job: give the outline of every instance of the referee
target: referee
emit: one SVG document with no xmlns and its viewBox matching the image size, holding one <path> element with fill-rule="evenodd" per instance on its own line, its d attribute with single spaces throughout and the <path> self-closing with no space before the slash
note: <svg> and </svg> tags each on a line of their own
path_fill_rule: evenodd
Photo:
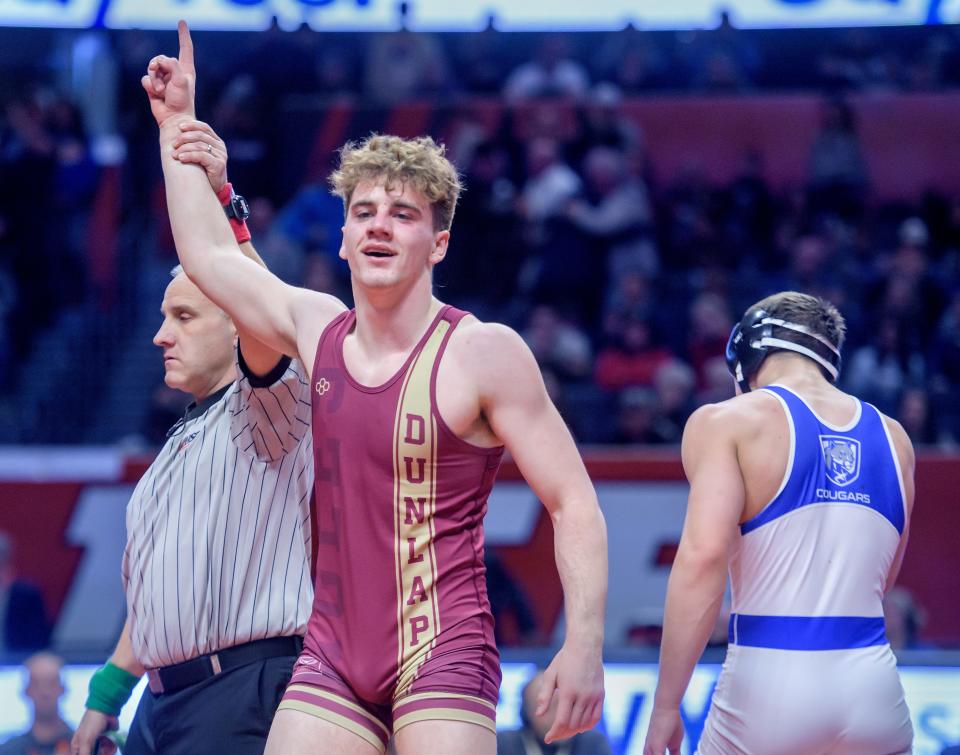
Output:
<svg viewBox="0 0 960 755">
<path fill-rule="evenodd" d="M 93 676 L 85 714 L 70 747 L 73 755 L 89 755 L 101 734 L 117 725 L 116 717 L 144 672 L 150 683 L 141 700 L 123 752 L 127 755 L 262 755 L 272 719 L 300 650 L 313 599 L 310 569 L 312 464 L 309 385 L 303 366 L 237 331 L 229 317 L 203 294 L 177 267 L 160 306 L 164 320 L 153 341 L 163 352 L 166 384 L 193 395 L 194 400 L 135 489 L 125 514 L 128 537 L 121 569 L 129 615 L 112 658 Z M 209 126 L 196 121 L 184 132 L 183 161 L 201 164 L 222 201 L 244 253 L 260 262 L 245 226 L 246 206 L 226 181 L 226 148 Z"/>
</svg>

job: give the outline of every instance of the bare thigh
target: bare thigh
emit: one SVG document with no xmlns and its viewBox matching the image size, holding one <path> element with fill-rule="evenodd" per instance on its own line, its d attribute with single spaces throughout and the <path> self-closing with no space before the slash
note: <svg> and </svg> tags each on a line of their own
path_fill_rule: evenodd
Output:
<svg viewBox="0 0 960 755">
<path fill-rule="evenodd" d="M 480 725 L 459 721 L 437 720 L 427 720 L 409 724 L 395 733 L 394 742 L 398 755 L 421 755 L 425 753 L 441 753 L 445 755 L 496 755 L 496 736 L 494 732 Z"/>
<path fill-rule="evenodd" d="M 270 730 L 264 755 L 381 755 L 381 750 L 375 747 L 358 735 L 318 717 L 296 710 L 282 709 L 277 711 Z"/>
</svg>

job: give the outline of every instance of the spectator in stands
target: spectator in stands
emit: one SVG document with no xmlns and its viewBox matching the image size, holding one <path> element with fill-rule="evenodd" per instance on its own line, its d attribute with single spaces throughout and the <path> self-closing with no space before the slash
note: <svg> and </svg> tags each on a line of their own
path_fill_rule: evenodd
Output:
<svg viewBox="0 0 960 755">
<path fill-rule="evenodd" d="M 815 64 L 822 86 L 828 89 L 841 91 L 851 89 L 889 90 L 895 85 L 898 74 L 904 67 L 897 55 L 884 47 L 875 29 L 863 27 L 847 29 L 842 35 L 838 43 L 826 47 Z"/>
<path fill-rule="evenodd" d="M 643 143 L 642 134 L 637 123 L 623 112 L 623 95 L 617 86 L 606 82 L 595 85 L 578 111 L 580 123 L 576 140 L 569 147 L 567 151 L 572 163 L 582 171 L 585 156 L 595 147 L 604 147 L 617 151 L 629 164 L 643 164 Z"/>
<path fill-rule="evenodd" d="M 777 287 L 787 290 L 799 291 L 822 297 L 837 290 L 842 291 L 858 286 L 863 275 L 862 267 L 856 265 L 854 260 L 838 255 L 836 249 L 831 240 L 826 234 L 813 232 L 800 234 L 789 246 L 789 266 L 782 276 L 770 275 L 771 279 L 781 279 Z"/>
<path fill-rule="evenodd" d="M 522 274 L 522 288 L 531 292 L 537 302 L 561 307 L 578 306 L 580 301 L 567 297 L 566 279 L 561 277 L 558 287 L 549 275 L 556 267 L 546 267 L 546 255 L 557 255 L 556 243 L 563 243 L 566 250 L 570 249 L 571 240 L 563 237 L 564 226 L 559 222 L 567 205 L 581 190 L 582 180 L 563 159 L 559 143 L 544 137 L 534 137 L 526 145 L 526 159 L 527 177 L 521 188 L 517 203 L 517 210 L 521 225 L 521 236 L 529 251 L 529 260 Z"/>
<path fill-rule="evenodd" d="M 354 45 L 332 41 L 327 36 L 317 53 L 316 66 L 318 81 L 318 93 L 325 98 L 336 98 L 355 95 L 358 91 L 361 78 L 358 71 L 357 50 Z"/>
<path fill-rule="evenodd" d="M 457 73 L 465 88 L 469 93 L 491 95 L 499 92 L 507 76 L 508 47 L 506 43 L 509 37 L 496 30 L 490 18 L 487 26 L 482 32 L 463 35 L 458 37 L 455 49 Z"/>
<path fill-rule="evenodd" d="M 686 348 L 687 357 L 697 376 L 697 383 L 702 389 L 710 382 L 706 373 L 706 365 L 723 354 L 733 326 L 733 322 L 729 303 L 720 294 L 709 292 L 698 295 L 691 303 L 689 309 L 689 327 Z"/>
<path fill-rule="evenodd" d="M 897 416 L 899 421 L 915 446 L 920 445 L 932 445 L 937 443 L 939 439 L 938 429 L 930 409 L 928 393 L 920 386 L 906 388 L 901 395 Z"/>
<path fill-rule="evenodd" d="M 586 180 L 583 193 L 565 205 L 562 215 L 546 226 L 536 291 L 537 298 L 569 312 L 591 328 L 597 323 L 602 305 L 606 278 L 614 278 L 630 269 L 652 275 L 658 268 L 657 252 L 648 238 L 652 215 L 644 186 L 628 175 L 622 154 L 605 147 L 595 147 L 588 153 L 584 164 Z"/>
<path fill-rule="evenodd" d="M 696 404 L 716 403 L 731 398 L 735 395 L 734 383 L 730 376 L 724 357 L 720 355 L 706 361 L 701 368 L 699 389 L 696 395 Z"/>
<path fill-rule="evenodd" d="M 627 27 L 608 36 L 593 59 L 592 66 L 598 80 L 612 83 L 626 94 L 634 95 L 653 88 L 661 87 L 669 82 L 668 69 L 666 57 L 656 42 L 655 36 L 632 26 Z"/>
<path fill-rule="evenodd" d="M 738 91 L 750 87 L 761 59 L 750 39 L 733 25 L 728 14 L 723 11 L 718 28 L 711 30 L 696 30 L 680 39 L 678 50 L 680 54 L 680 65 L 691 87 L 698 90 L 717 91 Z"/>
<path fill-rule="evenodd" d="M 715 220 L 715 195 L 708 181 L 702 165 L 693 158 L 684 163 L 663 198 L 664 214 L 662 233 L 667 251 L 663 259 L 666 266 L 688 274 L 692 268 L 716 266 L 721 260 L 718 229 Z"/>
<path fill-rule="evenodd" d="M 437 96 L 449 93 L 454 86 L 444 51 L 434 35 L 402 31 L 376 34 L 368 41 L 365 80 L 365 96 L 377 104 L 392 104 L 426 96 Z"/>
<path fill-rule="evenodd" d="M 656 374 L 659 369 L 674 358 L 670 351 L 660 345 L 655 337 L 651 324 L 646 320 L 626 319 L 620 323 L 616 330 L 614 342 L 600 352 L 596 364 L 595 378 L 598 385 L 607 391 L 617 391 L 633 386 L 652 387 Z"/>
<path fill-rule="evenodd" d="M 923 354 L 911 348 L 904 334 L 901 323 L 894 317 L 886 316 L 877 323 L 875 333 L 871 342 L 855 350 L 852 355 L 842 377 L 847 390 L 876 405 L 881 411 L 895 416 L 901 392 L 908 382 L 919 384 L 923 382 L 925 371 Z"/>
<path fill-rule="evenodd" d="M 648 276 L 656 274 L 660 266 L 655 249 L 649 240 L 652 224 L 652 211 L 646 188 L 640 180 L 628 173 L 625 153 L 611 147 L 597 146 L 590 149 L 584 158 L 583 169 L 586 190 L 583 196 L 571 202 L 566 209 L 566 218 L 583 237 L 597 246 L 595 254 L 583 260 L 583 267 L 598 267 L 598 260 L 607 260 L 611 280 L 617 279 L 628 270 L 638 271 Z M 571 271 L 583 280 L 587 279 L 588 269 Z"/>
<path fill-rule="evenodd" d="M 523 331 L 522 336 L 533 353 L 543 372 L 550 373 L 563 383 L 583 380 L 590 375 L 592 364 L 592 356 L 590 342 L 586 335 L 574 325 L 565 319 L 554 309 L 548 306 L 537 306 L 531 314 L 527 326 Z"/>
<path fill-rule="evenodd" d="M 579 98 L 586 94 L 590 83 L 588 74 L 583 65 L 569 55 L 568 35 L 550 34 L 543 37 L 537 49 L 534 59 L 519 66 L 508 76 L 503 91 L 504 96 L 510 101 L 540 98 L 559 97 Z"/>
<path fill-rule="evenodd" d="M 687 420 L 695 408 L 694 393 L 696 386 L 696 376 L 692 368 L 678 359 L 674 359 L 660 366 L 655 375 L 654 386 L 657 396 L 659 408 L 656 430 L 661 442 L 668 443 L 679 443 Z"/>
<path fill-rule="evenodd" d="M 656 320 L 659 310 L 654 292 L 654 278 L 646 276 L 637 271 L 629 270 L 622 275 L 611 280 L 607 290 L 607 300 L 604 307 L 603 324 L 603 336 L 614 337 L 623 320 L 632 318 L 650 321 L 659 327 L 660 323 Z"/>
<path fill-rule="evenodd" d="M 854 112 L 848 103 L 838 98 L 827 102 L 823 107 L 820 129 L 814 140 L 810 155 L 808 181 L 811 210 L 815 213 L 834 213 L 844 218 L 855 218 L 861 215 L 869 181 L 868 170 L 857 132 Z"/>
<path fill-rule="evenodd" d="M 499 312 L 508 307 L 517 291 L 519 274 L 526 257 L 527 249 L 520 239 L 517 211 L 517 188 L 510 174 L 510 159 L 507 150 L 499 143 L 487 141 L 477 146 L 465 172 L 467 189 L 457 206 L 457 225 L 460 233 L 456 247 L 435 272 L 435 282 L 444 287 L 443 298 L 465 303 L 464 307 L 484 319 L 496 319 L 492 312 Z"/>
<path fill-rule="evenodd" d="M 287 236 L 279 230 L 277 222 L 278 213 L 274 204 L 267 196 L 254 196 L 248 198 L 251 212 L 247 224 L 252 236 L 257 239 L 257 248 L 258 252 L 271 271 L 290 285 L 300 285 L 303 278 L 306 253 L 317 251 L 318 246 L 313 243 L 304 244 Z M 329 247 L 328 243 L 318 248 L 324 251 Z M 333 254 L 327 252 L 328 257 L 334 258 Z"/>
<path fill-rule="evenodd" d="M 660 408 L 656 391 L 645 387 L 630 387 L 619 393 L 618 400 L 616 432 L 613 438 L 613 443 L 632 445 L 639 444 L 643 445 L 670 442 L 659 433 Z"/>
<path fill-rule="evenodd" d="M 0 755 L 69 755 L 73 731 L 61 717 L 59 703 L 65 692 L 61 677 L 63 660 L 50 652 L 39 652 L 29 657 L 24 664 L 28 680 L 23 693 L 33 707 L 33 717 L 29 730 L 0 746 Z"/>
<path fill-rule="evenodd" d="M 940 417 L 945 436 L 955 443 L 960 442 L 960 407 L 955 399 L 960 388 L 960 290 L 953 294 L 951 302 L 939 324 L 931 351 L 931 364 L 930 369 L 933 397 L 936 404 L 936 415 Z"/>
<path fill-rule="evenodd" d="M 762 154 L 755 150 L 747 150 L 742 157 L 737 176 L 725 190 L 723 200 L 723 232 L 726 244 L 732 246 L 741 266 L 745 263 L 757 263 L 766 270 L 770 268 L 768 248 L 772 241 L 777 208 L 765 175 L 765 166 Z"/>
<path fill-rule="evenodd" d="M 905 220 L 900 226 L 898 234 L 898 245 L 894 253 L 885 260 L 885 275 L 864 293 L 868 306 L 913 325 L 908 335 L 912 346 L 924 350 L 933 338 L 947 304 L 947 296 L 938 277 L 931 272 L 929 262 L 929 233 L 925 222 L 916 216 Z"/>
<path fill-rule="evenodd" d="M 271 101 L 269 108 L 273 109 L 280 97 L 290 93 L 312 93 L 318 91 L 318 85 L 315 61 L 321 46 L 319 37 L 304 23 L 293 35 L 281 29 L 274 16 L 269 28 L 250 37 L 255 41 L 252 49 L 244 52 L 242 69 L 256 77 L 258 92 Z M 235 158 L 231 146 L 231 161 Z"/>
<path fill-rule="evenodd" d="M 549 701 L 539 699 L 540 689 L 543 682 L 543 672 L 538 671 L 523 689 L 520 716 L 523 728 L 513 731 L 498 731 L 497 736 L 497 751 L 499 755 L 613 755 L 607 738 L 600 732 L 595 730 L 584 732 L 560 743 L 546 744 L 543 739 L 551 727 L 558 703 L 558 696 L 554 695 Z M 541 706 L 547 709 L 538 716 L 537 711 Z"/>
<path fill-rule="evenodd" d="M 234 184 L 249 197 L 254 191 L 258 195 L 271 197 L 275 201 L 279 200 L 280 193 L 271 177 L 276 173 L 270 169 L 275 156 L 271 151 L 270 139 L 271 135 L 270 121 L 262 117 L 265 107 L 264 90 L 259 86 L 253 72 L 244 72 L 234 76 L 225 86 L 213 109 L 214 114 L 212 122 L 217 122 L 219 134 L 229 149 L 231 178 Z"/>
<path fill-rule="evenodd" d="M 582 182 L 577 174 L 565 161 L 559 144 L 554 140 L 542 137 L 535 137 L 526 145 L 526 164 L 527 178 L 520 192 L 520 211 L 529 224 L 541 224 L 561 214 L 569 202 L 582 189 Z"/>
<path fill-rule="evenodd" d="M 14 558 L 15 554 L 13 542 L 8 534 L 0 531 L 0 626 L 2 630 L 0 650 L 8 654 L 34 651 L 47 647 L 49 641 L 50 629 L 40 590 L 33 584 L 17 577 Z"/>
</svg>

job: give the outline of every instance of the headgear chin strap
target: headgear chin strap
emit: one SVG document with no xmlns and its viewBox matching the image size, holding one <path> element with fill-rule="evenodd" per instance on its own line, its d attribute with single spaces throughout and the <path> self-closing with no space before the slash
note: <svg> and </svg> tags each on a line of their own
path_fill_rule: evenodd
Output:
<svg viewBox="0 0 960 755">
<path fill-rule="evenodd" d="M 749 378 L 756 372 L 767 355 L 774 350 L 784 350 L 796 352 L 813 360 L 821 367 L 832 382 L 837 380 L 841 364 L 840 351 L 828 339 L 804 326 L 773 317 L 762 309 L 747 314 L 741 322 L 734 326 L 727 344 L 725 356 L 728 368 L 744 393 L 750 391 Z M 810 347 L 772 335 L 775 327 L 801 334 L 811 340 Z"/>
</svg>

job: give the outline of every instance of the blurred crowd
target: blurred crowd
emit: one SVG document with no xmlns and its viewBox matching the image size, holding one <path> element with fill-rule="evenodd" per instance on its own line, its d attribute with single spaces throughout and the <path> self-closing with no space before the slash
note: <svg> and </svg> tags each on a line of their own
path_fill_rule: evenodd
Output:
<svg viewBox="0 0 960 755">
<path fill-rule="evenodd" d="M 849 326 L 842 385 L 900 419 L 916 443 L 948 445 L 960 442 L 960 412 L 949 397 L 960 387 L 960 197 L 929 193 L 893 206 L 875 201 L 853 111 L 843 99 L 851 91 L 942 89 L 960 84 L 957 29 L 896 30 L 868 29 L 819 32 L 811 65 L 811 37 L 795 32 L 742 32 L 725 21 L 716 29 L 696 32 L 516 35 L 488 31 L 469 35 L 379 34 L 363 36 L 271 31 L 255 35 L 198 34 L 201 112 L 228 142 L 231 180 L 251 199 L 253 241 L 274 271 L 292 282 L 350 297 L 346 269 L 336 256 L 343 209 L 318 176 L 288 176 L 277 153 L 296 141 L 312 141 L 317 127 L 304 134 L 276 120 L 304 97 L 324 95 L 303 105 L 327 116 L 340 97 L 378 108 L 423 98 L 447 102 L 442 134 L 467 186 L 455 219 L 452 252 L 435 273 L 438 297 L 517 328 L 543 367 L 548 387 L 579 442 L 676 444 L 694 407 L 733 395 L 722 354 L 731 326 L 745 307 L 769 292 L 790 288 L 825 296 L 842 308 Z M 0 129 L 0 389 L 9 389 L 36 335 L 51 323 L 59 309 L 104 293 L 88 283 L 97 241 L 88 228 L 97 212 L 102 169 L 80 109 L 37 71 L 32 85 L 7 94 Z M 770 186 L 760 152 L 745 152 L 736 178 L 718 186 L 693 164 L 672 175 L 653 176 L 642 122 L 627 116 L 624 101 L 651 91 L 740 92 L 797 87 L 826 94 L 804 184 L 779 193 Z M 164 36 L 134 30 L 113 35 L 109 45 L 117 70 L 117 131 L 126 148 L 120 222 L 133 213 L 148 216 L 162 254 L 172 258 L 156 159 L 155 130 L 139 89 L 140 70 L 151 55 L 170 46 Z M 144 434 L 155 444 L 181 411 L 181 402 L 160 390 Z M 505 103 L 506 116 L 496 128 L 486 128 L 460 95 L 489 95 Z M 351 123 L 361 137 L 378 123 L 360 116 Z"/>
</svg>

